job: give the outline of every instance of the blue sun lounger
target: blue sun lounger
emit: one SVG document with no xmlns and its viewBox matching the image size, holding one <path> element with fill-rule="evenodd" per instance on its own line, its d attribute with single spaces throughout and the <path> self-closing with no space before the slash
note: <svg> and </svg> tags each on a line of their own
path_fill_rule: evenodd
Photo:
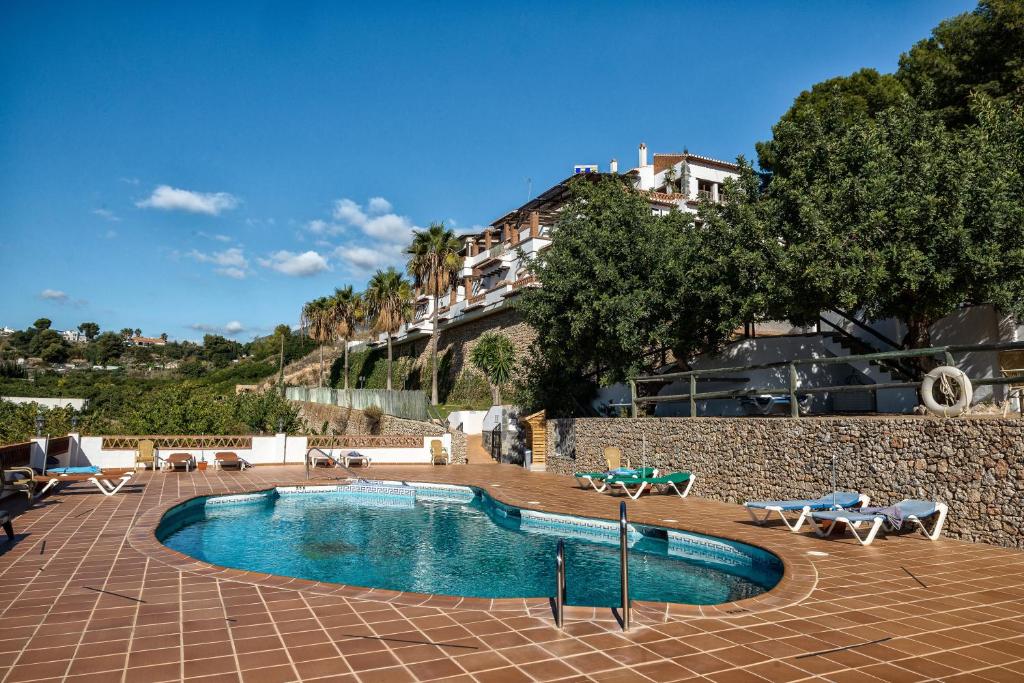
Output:
<svg viewBox="0 0 1024 683">
<path fill-rule="evenodd" d="M 777 513 L 787 527 L 793 532 L 797 532 L 812 512 L 860 507 L 869 503 L 869 497 L 856 492 L 837 491 L 814 499 L 779 500 L 773 501 L 749 501 L 744 504 L 752 520 L 759 525 L 764 525 L 773 513 Z M 791 522 L 786 513 L 800 512 L 795 522 Z M 756 510 L 764 511 L 763 517 L 758 517 Z"/>
<path fill-rule="evenodd" d="M 940 536 L 949 509 L 945 503 L 910 499 L 906 499 L 892 506 L 864 508 L 858 511 L 838 510 L 811 512 L 810 521 L 819 537 L 825 537 L 831 534 L 840 523 L 845 523 L 857 540 L 864 546 L 871 544 L 877 534 L 883 527 L 890 531 L 899 531 L 909 523 L 919 528 L 926 537 L 934 541 Z M 856 529 L 864 522 L 872 524 L 863 538 Z M 936 518 L 931 531 L 926 528 L 924 522 L 932 518 Z"/>
</svg>

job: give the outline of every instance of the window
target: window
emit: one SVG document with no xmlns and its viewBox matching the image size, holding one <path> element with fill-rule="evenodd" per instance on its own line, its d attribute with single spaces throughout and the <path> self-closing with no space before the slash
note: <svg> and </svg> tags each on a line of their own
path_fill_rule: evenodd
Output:
<svg viewBox="0 0 1024 683">
<path fill-rule="evenodd" d="M 713 198 L 713 188 L 714 184 L 711 181 L 698 179 L 698 198 L 709 199 L 709 200 Z"/>
</svg>

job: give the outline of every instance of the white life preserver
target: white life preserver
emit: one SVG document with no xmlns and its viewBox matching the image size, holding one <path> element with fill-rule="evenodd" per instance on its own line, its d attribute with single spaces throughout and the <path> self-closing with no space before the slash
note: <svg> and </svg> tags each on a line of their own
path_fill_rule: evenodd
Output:
<svg viewBox="0 0 1024 683">
<path fill-rule="evenodd" d="M 964 372 L 954 367 L 948 366 L 941 366 L 934 369 L 926 375 L 920 388 L 920 395 L 923 405 L 933 414 L 945 417 L 955 417 L 961 415 L 971 404 L 973 397 L 973 390 L 971 382 Z M 957 389 L 954 402 L 950 404 L 941 403 L 936 400 L 933 391 L 937 382 L 946 394 L 953 398 L 950 384 L 955 384 Z"/>
</svg>

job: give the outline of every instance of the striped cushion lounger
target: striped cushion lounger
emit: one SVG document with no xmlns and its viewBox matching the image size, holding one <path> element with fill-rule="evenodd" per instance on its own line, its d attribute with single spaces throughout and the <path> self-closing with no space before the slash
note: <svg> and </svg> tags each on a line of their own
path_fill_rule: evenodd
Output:
<svg viewBox="0 0 1024 683">
<path fill-rule="evenodd" d="M 749 501 L 744 504 L 752 520 L 759 525 L 764 525 L 773 513 L 777 513 L 787 527 L 793 532 L 797 532 L 808 518 L 812 512 L 854 508 L 867 505 L 870 501 L 869 497 L 856 492 L 836 491 L 814 499 L 781 500 L 771 501 Z M 800 512 L 795 522 L 791 522 L 786 513 Z M 764 517 L 758 517 L 754 510 L 764 510 Z"/>
</svg>

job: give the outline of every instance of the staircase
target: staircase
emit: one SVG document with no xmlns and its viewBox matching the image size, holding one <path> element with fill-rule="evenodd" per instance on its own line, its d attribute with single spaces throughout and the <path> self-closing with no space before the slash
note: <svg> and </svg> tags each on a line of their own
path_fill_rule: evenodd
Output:
<svg viewBox="0 0 1024 683">
<path fill-rule="evenodd" d="M 837 402 L 836 410 L 842 412 L 838 404 L 846 403 L 846 411 L 909 412 L 917 403 L 917 393 L 912 389 L 884 389 L 874 392 L 874 400 L 869 392 L 850 394 L 837 394 L 833 400 Z M 844 383 L 856 384 L 858 379 L 865 384 L 883 384 L 899 382 L 912 381 L 914 377 L 908 369 L 889 361 L 874 361 L 852 360 L 845 364 L 856 374 Z M 879 351 L 855 337 L 835 332 L 821 332 L 821 338 L 823 347 L 827 354 L 833 357 L 841 357 L 866 354 Z"/>
</svg>

